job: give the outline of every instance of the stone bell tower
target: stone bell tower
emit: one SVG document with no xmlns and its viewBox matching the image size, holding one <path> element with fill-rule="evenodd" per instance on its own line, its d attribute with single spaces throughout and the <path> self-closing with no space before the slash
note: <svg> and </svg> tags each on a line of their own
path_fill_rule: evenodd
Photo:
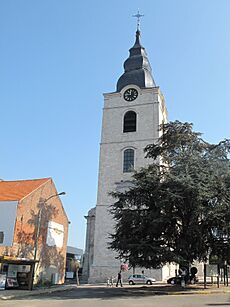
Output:
<svg viewBox="0 0 230 307">
<path fill-rule="evenodd" d="M 91 228 L 87 233 L 92 233 L 91 244 L 86 243 L 85 260 L 88 266 L 89 282 L 104 282 L 108 276 L 116 276 L 120 266 L 120 260 L 116 259 L 116 253 L 108 248 L 109 234 L 113 233 L 114 222 L 109 211 L 110 206 L 115 200 L 109 195 L 110 191 L 127 189 L 130 185 L 130 181 L 133 174 L 133 170 L 137 170 L 141 167 L 146 166 L 150 161 L 144 157 L 144 148 L 159 138 L 159 125 L 167 121 L 167 112 L 163 95 L 153 79 L 151 67 L 145 49 L 140 42 L 140 31 L 138 25 L 135 42 L 133 46 L 129 51 L 130 55 L 124 63 L 124 72 L 119 79 L 116 86 L 116 92 L 104 93 L 104 104 L 102 126 L 100 152 L 98 186 L 98 191 L 96 208 L 92 219 L 93 225 L 89 223 L 90 215 L 86 219 Z"/>
</svg>

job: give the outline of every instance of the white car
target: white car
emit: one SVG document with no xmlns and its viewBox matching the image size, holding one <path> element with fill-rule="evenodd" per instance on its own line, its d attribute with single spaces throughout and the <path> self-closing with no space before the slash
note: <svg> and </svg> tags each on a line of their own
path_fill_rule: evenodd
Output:
<svg viewBox="0 0 230 307">
<path fill-rule="evenodd" d="M 129 276 L 128 281 L 130 285 L 139 284 L 148 284 L 150 285 L 157 280 L 153 279 L 155 278 L 148 277 L 142 274 L 134 274 Z"/>
</svg>

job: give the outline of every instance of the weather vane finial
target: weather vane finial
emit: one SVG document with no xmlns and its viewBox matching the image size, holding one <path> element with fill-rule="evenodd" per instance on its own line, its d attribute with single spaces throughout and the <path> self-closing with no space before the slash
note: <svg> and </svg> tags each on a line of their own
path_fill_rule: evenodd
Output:
<svg viewBox="0 0 230 307">
<path fill-rule="evenodd" d="M 144 16 L 145 15 L 140 14 L 139 9 L 138 10 L 137 14 L 132 16 L 132 17 L 136 17 L 137 19 L 137 29 L 139 32 L 140 28 L 140 18 Z"/>
</svg>

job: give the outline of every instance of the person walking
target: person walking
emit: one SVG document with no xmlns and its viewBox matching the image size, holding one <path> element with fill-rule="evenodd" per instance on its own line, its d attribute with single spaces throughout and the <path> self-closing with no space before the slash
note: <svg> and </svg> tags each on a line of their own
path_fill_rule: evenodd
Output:
<svg viewBox="0 0 230 307">
<path fill-rule="evenodd" d="M 119 282 L 122 288 L 123 287 L 122 283 L 121 272 L 120 270 L 118 273 L 116 287 L 118 287 Z"/>
</svg>

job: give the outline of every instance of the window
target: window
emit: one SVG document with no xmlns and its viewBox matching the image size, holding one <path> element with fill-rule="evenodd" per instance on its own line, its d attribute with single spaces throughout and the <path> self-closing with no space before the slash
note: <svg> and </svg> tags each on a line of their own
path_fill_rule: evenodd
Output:
<svg viewBox="0 0 230 307">
<path fill-rule="evenodd" d="M 4 242 L 4 232 L 2 231 L 0 231 L 0 244 Z"/>
<path fill-rule="evenodd" d="M 134 150 L 132 149 L 126 149 L 124 152 L 123 166 L 123 170 L 124 174 L 126 172 L 132 172 L 134 169 Z"/>
<path fill-rule="evenodd" d="M 124 119 L 123 131 L 124 133 L 127 132 L 135 132 L 136 130 L 136 117 L 137 117 L 135 112 L 133 111 L 129 111 L 125 114 Z"/>
</svg>

